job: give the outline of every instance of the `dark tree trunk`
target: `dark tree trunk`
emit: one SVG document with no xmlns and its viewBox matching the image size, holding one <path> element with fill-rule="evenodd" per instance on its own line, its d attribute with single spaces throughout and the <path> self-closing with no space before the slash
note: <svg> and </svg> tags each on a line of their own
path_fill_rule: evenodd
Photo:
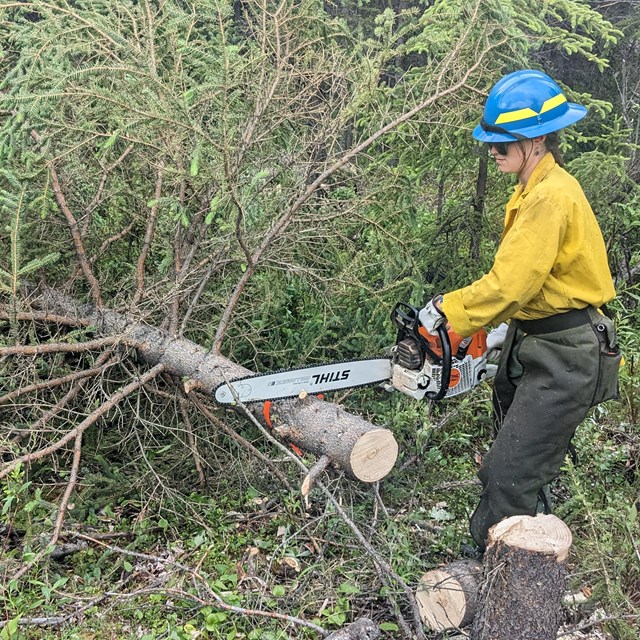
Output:
<svg viewBox="0 0 640 640">
<path fill-rule="evenodd" d="M 489 539 L 484 559 L 484 575 L 477 602 L 477 609 L 471 629 L 471 640 L 556 640 L 557 632 L 561 622 L 561 606 L 567 574 L 566 564 L 571 542 L 571 532 L 563 522 L 553 515 L 540 515 L 536 517 L 516 516 L 505 519 L 490 530 Z"/>
<path fill-rule="evenodd" d="M 484 153 L 480 156 L 476 186 L 476 190 L 473 202 L 473 209 L 470 224 L 470 258 L 477 261 L 480 257 L 480 246 L 483 228 L 484 204 L 485 200 L 488 166 L 488 155 Z"/>
</svg>

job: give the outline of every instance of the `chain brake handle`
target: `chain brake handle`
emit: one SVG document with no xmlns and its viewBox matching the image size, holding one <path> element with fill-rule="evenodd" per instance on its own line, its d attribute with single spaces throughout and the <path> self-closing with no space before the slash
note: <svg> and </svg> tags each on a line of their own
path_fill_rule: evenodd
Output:
<svg viewBox="0 0 640 640">
<path fill-rule="evenodd" d="M 449 335 L 446 329 L 445 322 L 437 327 L 438 334 L 442 347 L 441 367 L 442 365 L 440 389 L 436 392 L 427 392 L 426 395 L 431 401 L 438 401 L 444 398 L 449 387 L 451 377 L 452 363 L 451 343 Z"/>
</svg>

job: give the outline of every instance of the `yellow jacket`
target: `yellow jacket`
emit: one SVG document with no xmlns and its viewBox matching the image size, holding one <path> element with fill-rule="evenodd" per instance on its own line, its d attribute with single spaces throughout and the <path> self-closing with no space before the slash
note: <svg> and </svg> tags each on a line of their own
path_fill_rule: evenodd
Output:
<svg viewBox="0 0 640 640">
<path fill-rule="evenodd" d="M 442 309 L 455 332 L 466 336 L 488 325 L 494 325 L 509 319 L 537 319 L 589 305 L 598 307 L 614 298 L 615 292 L 608 264 L 604 241 L 595 216 L 577 180 L 556 163 L 551 153 L 547 153 L 536 166 L 524 187 L 519 183 L 506 207 L 505 226 L 493 266 L 488 273 L 468 286 L 446 294 L 442 303 Z"/>
</svg>

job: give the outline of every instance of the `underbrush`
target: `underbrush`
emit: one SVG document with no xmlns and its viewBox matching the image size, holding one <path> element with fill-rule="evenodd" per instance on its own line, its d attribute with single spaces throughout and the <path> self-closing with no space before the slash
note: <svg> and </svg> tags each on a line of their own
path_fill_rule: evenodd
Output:
<svg viewBox="0 0 640 640">
<path fill-rule="evenodd" d="M 374 618 L 388 638 L 401 637 L 400 619 L 411 621 L 411 611 L 399 584 L 382 580 L 372 557 L 325 494 L 315 487 L 307 504 L 297 491 L 302 478 L 289 458 L 271 447 L 255 428 L 230 415 L 225 422 L 269 457 L 294 489 L 289 490 L 243 445 L 213 431 L 199 433 L 197 443 L 207 483 L 201 486 L 191 450 L 170 426 L 115 423 L 95 434 L 84 450 L 79 486 L 68 508 L 55 559 L 42 560 L 19 579 L 11 578 L 47 544 L 67 475 L 64 458 L 15 471 L 3 485 L 1 574 L 5 581 L 2 640 L 62 640 L 241 638 L 260 640 L 321 637 L 316 628 L 301 626 L 300 619 L 330 632 L 360 617 Z M 401 450 L 393 472 L 377 485 L 359 484 L 330 469 L 323 479 L 324 486 L 352 523 L 399 577 L 413 588 L 424 571 L 459 557 L 461 543 L 470 542 L 466 523 L 480 492 L 474 473 L 490 444 L 490 384 L 484 384 L 467 396 L 434 406 L 373 390 L 359 390 L 337 398 L 351 410 L 393 430 Z M 595 408 L 576 434 L 577 465 L 568 458 L 563 473 L 553 486 L 555 512 L 573 530 L 570 591 L 582 595 L 565 609 L 568 628 L 598 629 L 616 640 L 637 639 L 640 607 L 640 564 L 638 510 L 640 436 L 628 417 L 635 414 L 637 390 L 634 371 L 625 371 L 621 400 Z M 313 456 L 304 456 L 311 467 Z"/>
</svg>

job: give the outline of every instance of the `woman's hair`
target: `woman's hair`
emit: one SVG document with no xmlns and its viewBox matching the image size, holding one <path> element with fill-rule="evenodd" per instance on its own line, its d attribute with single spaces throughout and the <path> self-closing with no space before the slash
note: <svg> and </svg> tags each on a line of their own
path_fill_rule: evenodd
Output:
<svg viewBox="0 0 640 640">
<path fill-rule="evenodd" d="M 556 163 L 561 167 L 564 167 L 564 162 L 563 158 L 562 153 L 559 147 L 560 137 L 558 132 L 553 132 L 546 135 L 545 142 L 545 146 L 548 151 L 552 153 Z"/>
<path fill-rule="evenodd" d="M 561 167 L 564 167 L 564 162 L 561 150 L 560 151 L 559 144 L 560 141 L 558 132 L 553 132 L 546 135 L 544 143 L 546 150 L 552 154 L 556 163 Z M 518 140 L 513 144 L 517 144 L 520 150 L 522 162 L 518 175 L 521 173 L 527 163 L 528 157 L 534 151 L 531 149 L 527 152 L 524 141 Z"/>
</svg>

